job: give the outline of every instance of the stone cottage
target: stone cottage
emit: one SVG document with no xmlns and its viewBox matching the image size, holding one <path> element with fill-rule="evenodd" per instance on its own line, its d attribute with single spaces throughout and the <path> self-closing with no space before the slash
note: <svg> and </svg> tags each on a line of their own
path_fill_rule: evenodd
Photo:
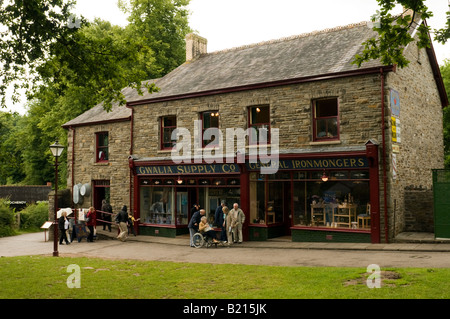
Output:
<svg viewBox="0 0 450 319">
<path fill-rule="evenodd" d="M 208 220 L 219 229 L 215 219 L 216 208 L 224 201 L 231 209 L 235 202 L 243 209 L 246 217 L 243 230 L 244 240 L 264 240 L 280 236 L 291 236 L 293 241 L 388 242 L 406 228 L 426 228 L 422 216 L 432 214 L 431 199 L 432 169 L 443 168 L 442 108 L 448 103 L 433 48 L 419 49 L 412 43 L 405 50 L 411 66 L 401 69 L 371 61 L 359 68 L 350 62 L 362 49 L 362 43 L 375 34 L 366 22 L 215 52 L 207 53 L 207 40 L 192 33 L 186 37 L 186 63 L 155 82 L 160 92 L 141 95 L 130 89 L 124 89 L 127 107 L 115 106 L 109 114 L 99 105 L 64 125 L 68 130 L 68 186 L 75 190 L 87 183 L 93 190 L 77 207 L 94 205 L 99 210 L 101 199 L 108 198 L 116 212 L 126 204 L 140 221 L 136 226 L 141 235 L 170 236 L 186 233 L 192 206 L 196 203 L 206 210 Z M 415 210 L 420 202 L 423 211 Z"/>
</svg>

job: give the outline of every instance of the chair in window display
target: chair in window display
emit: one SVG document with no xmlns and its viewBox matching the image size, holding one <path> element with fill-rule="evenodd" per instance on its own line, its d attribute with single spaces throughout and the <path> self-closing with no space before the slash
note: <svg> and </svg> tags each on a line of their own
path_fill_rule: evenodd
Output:
<svg viewBox="0 0 450 319">
<path fill-rule="evenodd" d="M 370 221 L 371 217 L 370 218 L 370 213 L 371 207 L 369 202 L 366 207 L 366 213 L 364 214 L 359 214 L 357 217 L 358 226 L 359 228 L 362 223 L 362 228 L 369 228 Z"/>
</svg>

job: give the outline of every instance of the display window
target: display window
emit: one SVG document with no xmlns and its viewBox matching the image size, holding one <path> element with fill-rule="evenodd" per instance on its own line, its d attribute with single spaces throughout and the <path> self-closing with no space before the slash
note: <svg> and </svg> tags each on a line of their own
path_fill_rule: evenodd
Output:
<svg viewBox="0 0 450 319">
<path fill-rule="evenodd" d="M 240 179 L 236 177 L 180 177 L 176 178 L 158 177 L 154 178 L 144 178 L 140 179 L 139 201 L 140 201 L 140 220 L 141 224 L 173 225 L 187 226 L 190 218 L 195 211 L 193 208 L 194 204 L 199 204 L 200 208 L 205 209 L 207 219 L 210 224 L 215 225 L 215 211 L 222 201 L 226 202 L 231 208 L 234 202 L 240 204 Z"/>
<path fill-rule="evenodd" d="M 329 227 L 345 229 L 368 228 L 366 222 L 370 217 L 369 174 L 367 170 L 348 170 L 322 171 L 285 171 L 270 175 L 264 175 L 254 172 L 250 174 L 250 187 L 249 191 L 250 199 L 250 223 L 267 225 L 284 223 L 288 223 L 292 226 L 309 227 Z"/>
</svg>

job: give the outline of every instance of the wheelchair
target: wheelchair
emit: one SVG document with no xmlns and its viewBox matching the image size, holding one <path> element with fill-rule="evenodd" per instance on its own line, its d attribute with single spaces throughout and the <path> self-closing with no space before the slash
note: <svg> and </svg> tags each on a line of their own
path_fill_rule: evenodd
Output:
<svg viewBox="0 0 450 319">
<path fill-rule="evenodd" d="M 205 247 L 208 248 L 214 245 L 217 249 L 217 245 L 221 243 L 219 242 L 213 242 L 213 239 L 205 234 L 203 234 L 199 232 L 198 232 L 193 235 L 193 244 L 195 248 Z"/>
</svg>

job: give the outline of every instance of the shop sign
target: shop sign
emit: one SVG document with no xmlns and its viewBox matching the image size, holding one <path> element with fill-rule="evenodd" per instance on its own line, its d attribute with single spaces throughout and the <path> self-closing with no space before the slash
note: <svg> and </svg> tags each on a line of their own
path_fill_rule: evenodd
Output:
<svg viewBox="0 0 450 319">
<path fill-rule="evenodd" d="M 345 157 L 343 158 L 336 158 L 314 159 L 282 159 L 265 164 L 260 162 L 254 163 L 247 163 L 247 169 L 251 171 L 255 170 L 259 170 L 263 166 L 278 165 L 278 170 L 286 170 L 309 169 L 343 169 L 364 168 L 368 168 L 369 164 L 367 158 L 363 157 Z"/>
<path fill-rule="evenodd" d="M 400 100 L 399 93 L 395 90 L 391 89 L 390 92 L 390 99 L 391 115 L 397 118 L 401 117 L 400 116 Z"/>
<path fill-rule="evenodd" d="M 391 117 L 391 125 L 392 137 L 392 141 L 397 143 L 401 143 L 401 130 L 400 119 L 393 117 Z"/>
<path fill-rule="evenodd" d="M 148 166 L 140 166 L 136 167 L 137 175 L 163 175 L 172 174 L 176 175 L 183 174 L 221 174 L 238 173 L 240 172 L 238 164 L 231 163 L 229 164 L 210 164 L 188 165 L 170 165 Z"/>
</svg>

